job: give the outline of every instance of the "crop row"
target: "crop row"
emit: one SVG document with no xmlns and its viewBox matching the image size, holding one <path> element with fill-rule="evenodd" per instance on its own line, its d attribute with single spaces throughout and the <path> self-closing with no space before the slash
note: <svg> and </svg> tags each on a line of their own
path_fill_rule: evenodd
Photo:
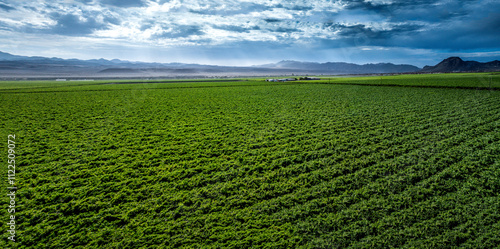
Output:
<svg viewBox="0 0 500 249">
<path fill-rule="evenodd" d="M 171 248 L 210 247 L 316 247 L 320 248 L 371 247 L 417 247 L 432 245 L 441 247 L 491 245 L 498 242 L 493 235 L 498 227 L 497 217 L 499 184 L 500 117 L 498 92 L 454 89 L 430 89 L 319 84 L 263 85 L 224 87 L 207 87 L 203 87 L 142 89 L 137 86 L 117 86 L 117 91 L 100 90 L 100 85 L 81 86 L 86 91 L 76 91 L 0 94 L 11 98 L 2 111 L 10 121 L 1 123 L 7 133 L 14 131 L 20 136 L 19 195 L 21 202 L 19 219 L 21 247 L 63 248 L 88 246 L 137 248 L 164 245 Z"/>
</svg>

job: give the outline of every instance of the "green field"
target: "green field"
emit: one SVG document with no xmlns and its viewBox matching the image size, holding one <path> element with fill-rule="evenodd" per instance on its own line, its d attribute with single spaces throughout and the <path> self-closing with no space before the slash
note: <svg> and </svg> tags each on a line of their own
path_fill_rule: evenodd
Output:
<svg viewBox="0 0 500 249">
<path fill-rule="evenodd" d="M 258 79 L 229 82 L 149 82 L 141 84 L 110 84 L 103 82 L 0 82 L 2 157 L 7 160 L 7 135 L 16 134 L 16 243 L 7 240 L 8 230 L 7 164 L 3 168 L 1 208 L 2 234 L 1 247 L 24 248 L 356 248 L 498 248 L 500 244 L 500 93 L 499 74 L 446 74 L 442 75 L 409 75 L 362 78 L 336 78 L 313 81 L 275 83 Z"/>
<path fill-rule="evenodd" d="M 402 75 L 386 76 L 377 76 L 357 77 L 343 78 L 332 80 L 331 83 L 354 84 L 364 85 L 387 86 L 423 87 L 451 88 L 474 89 L 500 89 L 500 73 L 496 72 L 492 73 L 463 73 L 441 74 Z"/>
</svg>

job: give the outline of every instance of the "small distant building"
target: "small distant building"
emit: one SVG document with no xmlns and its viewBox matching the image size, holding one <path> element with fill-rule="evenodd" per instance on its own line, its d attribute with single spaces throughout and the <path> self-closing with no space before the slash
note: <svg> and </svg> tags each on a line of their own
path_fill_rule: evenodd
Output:
<svg viewBox="0 0 500 249">
<path fill-rule="evenodd" d="M 266 81 L 271 82 L 280 82 L 291 81 L 295 81 L 298 79 L 296 78 L 284 78 L 282 79 L 266 79 Z"/>
</svg>

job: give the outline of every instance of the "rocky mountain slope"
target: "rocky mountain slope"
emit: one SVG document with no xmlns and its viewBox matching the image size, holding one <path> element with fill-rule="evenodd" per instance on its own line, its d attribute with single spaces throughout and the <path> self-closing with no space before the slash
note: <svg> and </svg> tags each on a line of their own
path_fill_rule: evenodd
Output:
<svg viewBox="0 0 500 249">
<path fill-rule="evenodd" d="M 500 61 L 497 60 L 489 62 L 483 63 L 475 61 L 464 61 L 458 57 L 451 57 L 442 61 L 434 66 L 425 66 L 420 72 L 430 73 L 451 72 L 479 72 L 496 71 L 500 71 Z"/>
</svg>

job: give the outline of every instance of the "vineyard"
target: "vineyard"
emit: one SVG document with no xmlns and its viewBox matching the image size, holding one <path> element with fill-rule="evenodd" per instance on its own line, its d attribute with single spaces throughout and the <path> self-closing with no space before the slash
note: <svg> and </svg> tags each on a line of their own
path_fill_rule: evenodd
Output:
<svg viewBox="0 0 500 249">
<path fill-rule="evenodd" d="M 500 75 L 444 75 L 372 77 L 368 78 L 336 78 L 332 80 L 275 83 L 256 80 L 225 82 L 148 82 L 141 84 L 111 84 L 107 82 L 63 83 L 0 83 L 1 136 L 6 140 L 8 134 L 16 134 L 17 224 L 17 248 L 194 248 L 428 248 L 495 248 L 500 244 L 500 91 L 496 91 Z M 8 222 L 8 200 L 5 189 L 0 203 L 2 223 Z M 0 246 L 14 246 L 7 238 L 7 226 L 3 226 Z M 401 87 L 403 81 L 430 87 Z M 7 148 L 5 144 L 0 156 L 7 159 Z M 7 171 L 4 166 L 3 190 L 6 185 Z M 454 89 L 453 85 L 472 89 Z"/>
</svg>

